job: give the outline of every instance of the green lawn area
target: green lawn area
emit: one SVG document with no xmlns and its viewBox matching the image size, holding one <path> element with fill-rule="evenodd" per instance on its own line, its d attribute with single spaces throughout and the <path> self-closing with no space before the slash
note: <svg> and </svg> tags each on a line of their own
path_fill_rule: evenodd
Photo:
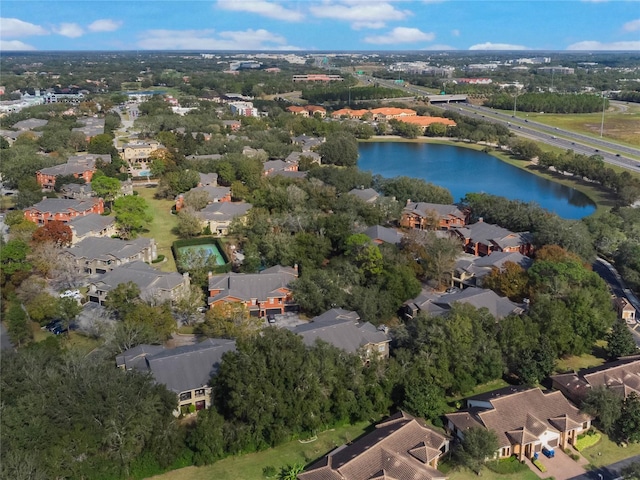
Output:
<svg viewBox="0 0 640 480">
<path fill-rule="evenodd" d="M 592 466 L 599 467 L 613 463 L 636 455 L 640 455 L 640 444 L 631 444 L 626 447 L 622 447 L 613 442 L 603 433 L 601 433 L 601 440 L 595 445 L 580 452 L 589 462 Z"/>
<path fill-rule="evenodd" d="M 538 480 L 538 477 L 533 471 L 529 470 L 508 474 L 498 474 L 486 468 L 481 468 L 480 477 L 495 480 Z M 446 473 L 449 479 L 450 480 L 477 480 L 479 475 L 468 469 L 462 469 L 458 470 L 452 470 Z M 446 470 L 444 467 L 442 471 Z"/>
<path fill-rule="evenodd" d="M 447 397 L 446 399 L 448 403 L 452 403 L 473 396 L 488 392 L 502 388 L 510 385 L 502 379 L 497 379 L 490 382 L 476 386 L 472 391 L 465 394 L 452 397 Z"/>
<path fill-rule="evenodd" d="M 607 343 L 603 340 L 599 340 L 596 344 L 591 353 L 578 356 L 569 356 L 558 360 L 556 364 L 556 372 L 560 372 L 577 371 L 581 369 L 602 365 L 605 361 L 606 355 L 605 347 Z"/>
<path fill-rule="evenodd" d="M 352 441 L 364 433 L 370 424 L 366 421 L 355 425 L 337 428 L 321 433 L 315 441 L 308 443 L 301 443 L 296 440 L 265 451 L 227 458 L 209 466 L 201 467 L 188 467 L 152 477 L 157 480 L 239 480 L 264 480 L 262 469 L 267 466 L 273 466 L 279 471 L 281 467 L 291 464 L 300 463 L 306 465 L 325 455 L 336 447 L 348 442 Z"/>
<path fill-rule="evenodd" d="M 179 238 L 170 230 L 177 225 L 177 218 L 171 214 L 171 208 L 174 204 L 172 200 L 158 199 L 153 198 L 157 188 L 151 188 L 139 187 L 135 189 L 139 196 L 145 199 L 149 205 L 154 217 L 146 232 L 142 234 L 143 237 L 155 239 L 158 249 L 158 254 L 164 255 L 166 260 L 161 263 L 155 264 L 153 266 L 163 271 L 174 272 L 177 270 L 171 249 L 171 245 Z"/>
</svg>

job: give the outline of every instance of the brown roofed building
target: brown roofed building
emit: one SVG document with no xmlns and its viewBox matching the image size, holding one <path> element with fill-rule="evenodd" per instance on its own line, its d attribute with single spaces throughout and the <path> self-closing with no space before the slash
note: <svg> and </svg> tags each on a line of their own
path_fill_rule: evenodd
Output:
<svg viewBox="0 0 640 480">
<path fill-rule="evenodd" d="M 86 183 L 91 182 L 92 177 L 96 170 L 96 162 L 99 160 L 105 163 L 111 163 L 111 157 L 107 154 L 102 155 L 98 154 L 86 154 L 82 155 L 72 156 L 68 158 L 67 163 L 41 169 L 36 172 L 36 180 L 43 190 L 53 191 L 55 185 L 56 177 L 61 176 L 67 176 L 71 175 L 77 178 L 84 179 Z"/>
<path fill-rule="evenodd" d="M 348 117 L 349 118 L 356 118 L 360 119 L 365 115 L 370 113 L 370 111 L 366 109 L 354 110 L 348 108 L 345 108 L 334 111 L 331 116 L 334 118 Z"/>
<path fill-rule="evenodd" d="M 426 425 L 423 421 L 401 412 L 376 425 L 375 430 L 348 444 L 339 447 L 298 475 L 298 480 L 370 480 L 374 479 L 415 480 L 443 480 L 447 478 L 443 473 L 437 470 L 438 459 L 449 450 L 449 439 Z"/>
<path fill-rule="evenodd" d="M 634 392 L 640 395 L 640 356 L 636 355 L 623 358 L 600 366 L 582 370 L 578 372 L 555 375 L 551 377 L 553 388 L 559 390 L 570 399 L 579 405 L 593 388 L 603 386 L 616 392 L 625 397 L 630 393 Z"/>
<path fill-rule="evenodd" d="M 467 409 L 462 411 L 445 415 L 449 432 L 463 440 L 466 430 L 476 427 L 492 430 L 497 435 L 499 448 L 495 456 L 503 458 L 515 455 L 521 460 L 525 457 L 531 458 L 544 447 L 551 450 L 559 446 L 566 449 L 568 445 L 574 445 L 578 435 L 590 428 L 592 417 L 581 412 L 558 391 L 545 393 L 538 388 L 523 390 L 507 388 L 467 399 Z"/>
<path fill-rule="evenodd" d="M 619 297 L 614 300 L 614 307 L 618 314 L 618 318 L 630 324 L 636 324 L 638 320 L 636 316 L 637 313 L 635 308 L 633 306 L 627 299 L 623 297 Z"/>
<path fill-rule="evenodd" d="M 44 225 L 51 221 L 58 220 L 66 223 L 74 218 L 91 214 L 100 214 L 104 213 L 104 203 L 102 198 L 71 199 L 45 198 L 42 201 L 24 210 L 24 215 L 26 219 L 40 225 Z"/>
<path fill-rule="evenodd" d="M 495 251 L 504 252 L 518 252 L 527 256 L 533 254 L 532 235 L 528 232 L 522 232 L 516 233 L 508 230 L 497 225 L 486 223 L 481 220 L 476 223 L 459 228 L 455 228 L 454 231 L 460 238 L 463 242 L 465 251 L 477 256 L 483 256 L 488 255 Z"/>
<path fill-rule="evenodd" d="M 453 228 L 464 227 L 468 221 L 469 213 L 461 210 L 455 205 L 448 205 L 419 202 L 412 202 L 408 200 L 406 205 L 401 214 L 400 225 L 403 227 L 424 230 L 450 230 Z"/>
<path fill-rule="evenodd" d="M 411 116 L 406 117 L 398 117 L 397 120 L 407 123 L 416 125 L 422 128 L 423 134 L 430 125 L 438 123 L 445 125 L 447 127 L 456 127 L 456 122 L 450 119 L 442 117 Z"/>
<path fill-rule="evenodd" d="M 374 120 L 378 121 L 381 120 L 400 119 L 410 117 L 414 117 L 418 114 L 415 110 L 402 108 L 392 107 L 383 107 L 370 110 Z"/>
</svg>

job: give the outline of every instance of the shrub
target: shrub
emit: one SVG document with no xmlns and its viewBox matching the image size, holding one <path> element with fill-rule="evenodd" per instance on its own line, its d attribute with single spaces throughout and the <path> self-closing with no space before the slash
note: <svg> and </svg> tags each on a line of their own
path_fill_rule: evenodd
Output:
<svg viewBox="0 0 640 480">
<path fill-rule="evenodd" d="M 196 411 L 196 406 L 194 404 L 190 404 L 188 408 L 189 413 L 195 413 Z"/>
<path fill-rule="evenodd" d="M 530 468 L 525 464 L 523 464 L 518 461 L 517 457 L 512 456 L 508 458 L 491 461 L 486 462 L 485 465 L 488 469 L 498 474 L 510 474 L 528 470 Z"/>
<path fill-rule="evenodd" d="M 546 472 L 546 467 L 541 463 L 539 459 L 533 459 L 532 462 L 542 473 Z"/>
<path fill-rule="evenodd" d="M 111 212 L 112 211 L 108 208 L 110 207 L 104 207 L 104 210 L 102 214 L 100 215 L 105 216 L 109 216 Z"/>
<path fill-rule="evenodd" d="M 263 476 L 267 478 L 274 477 L 277 475 L 277 468 L 271 465 L 267 465 L 269 466 L 265 466 L 262 470 Z"/>
<path fill-rule="evenodd" d="M 595 432 L 592 434 L 586 433 L 588 434 L 579 435 L 576 441 L 574 446 L 576 450 L 581 451 L 592 446 L 593 446 L 599 442 L 601 438 L 601 434 Z"/>
<path fill-rule="evenodd" d="M 156 259 L 152 261 L 153 264 L 162 262 L 165 258 L 166 257 L 162 254 L 159 254 Z"/>
</svg>

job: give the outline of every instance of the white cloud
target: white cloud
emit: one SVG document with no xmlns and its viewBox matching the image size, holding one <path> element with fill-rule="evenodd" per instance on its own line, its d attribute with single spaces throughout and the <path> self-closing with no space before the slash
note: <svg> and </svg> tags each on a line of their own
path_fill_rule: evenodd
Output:
<svg viewBox="0 0 640 480">
<path fill-rule="evenodd" d="M 87 27 L 89 31 L 94 32 L 109 32 L 117 30 L 122 25 L 122 21 L 116 21 L 109 19 L 100 19 L 93 22 Z"/>
<path fill-rule="evenodd" d="M 273 3 L 263 0 L 218 0 L 217 7 L 226 10 L 248 12 L 279 20 L 296 22 L 301 20 L 305 17 L 301 12 L 294 10 L 288 9 L 277 3 Z"/>
<path fill-rule="evenodd" d="M 40 26 L 14 18 L 0 18 L 0 33 L 3 37 L 7 38 L 24 37 L 36 35 L 43 35 L 48 34 L 47 30 Z"/>
<path fill-rule="evenodd" d="M 138 42 L 138 46 L 143 49 L 174 50 L 189 50 L 193 49 L 204 50 L 299 50 L 300 48 L 286 44 L 286 39 L 282 36 L 263 29 L 253 30 L 216 32 L 212 30 L 150 30 L 143 33 L 143 38 Z"/>
<path fill-rule="evenodd" d="M 640 30 L 640 19 L 637 19 L 632 21 L 626 22 L 623 26 L 623 30 L 627 32 L 631 32 Z"/>
<path fill-rule="evenodd" d="M 57 27 L 53 28 L 54 32 L 60 35 L 71 38 L 76 38 L 82 36 L 84 33 L 83 29 L 78 24 L 74 23 L 62 23 Z"/>
<path fill-rule="evenodd" d="M 460 31 L 457 29 L 453 29 L 451 32 L 452 36 L 457 37 L 461 36 L 460 35 Z"/>
<path fill-rule="evenodd" d="M 375 44 L 390 44 L 409 43 L 426 42 L 431 41 L 435 38 L 435 34 L 430 32 L 426 33 L 416 28 L 397 27 L 385 35 L 369 36 L 364 39 L 365 42 Z"/>
<path fill-rule="evenodd" d="M 528 47 L 520 45 L 509 44 L 503 43 L 498 43 L 484 42 L 486 43 L 472 45 L 468 50 L 496 50 L 500 51 L 505 50 L 528 50 Z"/>
<path fill-rule="evenodd" d="M 619 51 L 640 50 L 640 41 L 625 41 L 604 43 L 597 41 L 581 41 L 568 46 L 566 50 L 585 50 L 592 51 L 596 50 L 613 51 Z"/>
<path fill-rule="evenodd" d="M 337 2 L 330 0 L 326 0 L 321 3 L 314 3 L 310 8 L 310 12 L 316 17 L 351 22 L 354 29 L 369 28 L 383 28 L 387 22 L 404 20 L 411 15 L 410 11 L 397 9 L 387 1 L 377 2 L 364 2 L 360 0 L 341 0 Z"/>
<path fill-rule="evenodd" d="M 34 50 L 36 48 L 21 41 L 15 40 L 0 40 L 0 51 L 21 51 Z"/>
</svg>

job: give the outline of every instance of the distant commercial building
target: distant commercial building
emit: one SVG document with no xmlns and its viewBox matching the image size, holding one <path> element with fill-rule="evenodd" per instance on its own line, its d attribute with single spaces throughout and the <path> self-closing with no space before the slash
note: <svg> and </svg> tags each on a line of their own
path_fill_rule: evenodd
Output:
<svg viewBox="0 0 640 480">
<path fill-rule="evenodd" d="M 339 75 L 315 74 L 308 74 L 304 75 L 293 75 L 292 82 L 321 82 L 344 81 L 343 77 Z"/>
<path fill-rule="evenodd" d="M 233 102 L 228 104 L 232 114 L 241 116 L 256 117 L 258 116 L 258 110 L 253 105 L 253 103 L 249 102 Z"/>
<path fill-rule="evenodd" d="M 541 67 L 536 70 L 540 73 L 552 73 L 564 75 L 569 74 L 574 74 L 576 69 L 567 67 L 559 66 L 551 66 L 549 67 Z"/>
</svg>

